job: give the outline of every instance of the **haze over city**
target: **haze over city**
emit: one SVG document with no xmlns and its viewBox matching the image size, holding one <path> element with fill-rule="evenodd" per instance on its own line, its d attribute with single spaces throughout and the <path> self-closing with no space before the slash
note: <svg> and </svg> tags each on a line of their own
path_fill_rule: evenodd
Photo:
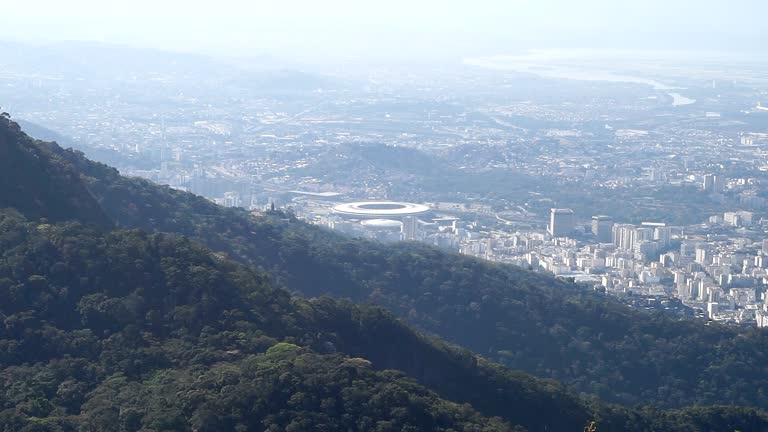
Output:
<svg viewBox="0 0 768 432">
<path fill-rule="evenodd" d="M 756 0 L 541 1 L 189 1 L 1 0 L 0 5 L 0 431 L 43 432 L 333 432 L 692 432 L 768 432 L 768 55 L 765 28 L 768 3 Z"/>
<path fill-rule="evenodd" d="M 764 17 L 768 6 L 760 0 L 740 0 L 725 2 L 716 0 L 638 1 L 585 0 L 576 2 L 561 0 L 528 1 L 524 0 L 436 1 L 366 1 L 334 0 L 318 2 L 301 0 L 273 1 L 228 0 L 216 2 L 170 0 L 166 1 L 139 0 L 130 2 L 87 0 L 61 2 L 53 0 L 4 0 L 0 17 L 0 37 L 22 41 L 52 42 L 68 40 L 97 41 L 219 55 L 246 56 L 265 54 L 330 61 L 340 57 L 387 59 L 425 59 L 474 55 L 508 54 L 530 49 L 567 49 L 678 50 L 765 52 L 766 40 Z"/>
</svg>

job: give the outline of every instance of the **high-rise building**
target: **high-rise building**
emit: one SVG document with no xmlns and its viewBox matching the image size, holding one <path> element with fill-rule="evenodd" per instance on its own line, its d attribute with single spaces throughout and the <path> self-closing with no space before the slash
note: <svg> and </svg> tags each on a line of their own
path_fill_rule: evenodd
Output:
<svg viewBox="0 0 768 432">
<path fill-rule="evenodd" d="M 717 193 L 722 193 L 725 189 L 726 178 L 722 175 L 716 175 L 714 181 L 714 192 Z"/>
<path fill-rule="evenodd" d="M 712 174 L 708 174 L 704 176 L 703 181 L 703 190 L 706 191 L 710 192 L 714 190 L 714 188 L 715 176 Z"/>
<path fill-rule="evenodd" d="M 419 225 L 418 219 L 414 216 L 408 216 L 403 219 L 402 232 L 404 240 L 416 240 L 418 237 L 418 233 Z"/>
<path fill-rule="evenodd" d="M 670 227 L 656 227 L 654 230 L 654 240 L 658 241 L 662 247 L 668 247 L 670 244 L 671 231 Z"/>
<path fill-rule="evenodd" d="M 633 249 L 635 238 L 635 226 L 630 224 L 617 224 L 613 226 L 613 242 L 618 249 L 627 251 Z"/>
<path fill-rule="evenodd" d="M 576 222 L 575 219 L 575 215 L 572 209 L 561 209 L 551 208 L 550 223 L 548 227 L 548 232 L 554 237 L 563 237 L 571 234 L 574 230 Z"/>
<path fill-rule="evenodd" d="M 752 225 L 752 222 L 754 214 L 752 212 L 742 211 L 736 212 L 728 212 L 724 213 L 723 219 L 725 223 L 737 227 L 748 226 Z"/>
<path fill-rule="evenodd" d="M 708 302 L 707 305 L 707 314 L 710 319 L 714 318 L 717 314 L 718 315 L 720 310 L 719 303 L 715 302 Z"/>
<path fill-rule="evenodd" d="M 703 188 L 705 192 L 716 193 L 720 193 L 724 190 L 725 186 L 725 177 L 721 175 L 705 174 L 703 182 Z"/>
<path fill-rule="evenodd" d="M 696 247 L 695 256 L 695 261 L 702 265 L 709 265 L 712 261 L 712 257 L 710 252 L 708 248 L 704 245 L 700 245 Z"/>
<path fill-rule="evenodd" d="M 658 241 L 660 247 L 665 247 L 669 246 L 670 242 L 671 229 L 664 223 L 648 222 L 643 222 L 640 226 L 653 229 L 653 240 Z"/>
<path fill-rule="evenodd" d="M 226 207 L 241 207 L 241 202 L 240 193 L 231 191 L 233 192 L 224 192 L 223 205 Z"/>
<path fill-rule="evenodd" d="M 642 260 L 646 260 L 650 257 L 657 254 L 659 245 L 656 241 L 641 240 L 633 243 L 633 252 L 636 259 Z"/>
<path fill-rule="evenodd" d="M 596 238 L 599 243 L 610 243 L 612 240 L 612 232 L 614 223 L 612 218 L 609 216 L 600 215 L 592 216 L 592 233 Z"/>
<path fill-rule="evenodd" d="M 634 232 L 633 245 L 640 242 L 645 241 L 652 241 L 654 238 L 654 229 L 650 227 L 644 226 L 639 227 L 635 228 Z"/>
</svg>

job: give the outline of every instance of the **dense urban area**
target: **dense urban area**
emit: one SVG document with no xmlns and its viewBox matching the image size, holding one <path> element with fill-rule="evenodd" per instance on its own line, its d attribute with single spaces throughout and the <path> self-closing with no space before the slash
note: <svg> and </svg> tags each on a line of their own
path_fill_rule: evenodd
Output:
<svg viewBox="0 0 768 432">
<path fill-rule="evenodd" d="M 88 157 L 118 167 L 122 173 L 195 193 L 228 207 L 243 207 L 257 213 L 276 207 L 307 221 L 352 235 L 384 241 L 420 241 L 465 254 L 548 272 L 617 296 L 635 307 L 747 326 L 768 327 L 768 191 L 768 94 L 763 66 L 749 58 L 690 74 L 686 64 L 675 68 L 608 66 L 594 59 L 592 71 L 576 73 L 564 63 L 531 64 L 524 56 L 465 59 L 463 66 L 447 68 L 362 68 L 354 63 L 314 69 L 269 58 L 244 62 L 179 54 L 169 63 L 164 54 L 98 46 L 63 45 L 50 52 L 7 43 L 0 46 L 11 61 L 0 66 L 0 101 L 29 134 L 83 151 Z M 89 51 L 116 60 L 95 66 L 84 56 L 68 56 L 67 50 Z M 40 67 L 40 58 L 47 59 L 51 67 Z"/>
</svg>

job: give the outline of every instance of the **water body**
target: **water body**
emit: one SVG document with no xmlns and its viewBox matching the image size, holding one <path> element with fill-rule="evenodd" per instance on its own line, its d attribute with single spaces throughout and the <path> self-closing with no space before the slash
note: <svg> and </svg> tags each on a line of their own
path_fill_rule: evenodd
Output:
<svg viewBox="0 0 768 432">
<path fill-rule="evenodd" d="M 535 62 L 535 56 L 506 56 L 501 55 L 492 57 L 470 58 L 464 60 L 465 64 L 491 69 L 529 73 L 548 78 L 586 81 L 619 82 L 641 84 L 649 86 L 654 90 L 665 91 L 673 98 L 672 106 L 681 106 L 693 104 L 697 100 L 688 98 L 676 92 L 668 92 L 672 90 L 682 90 L 682 88 L 669 85 L 656 80 L 637 76 L 617 73 L 608 70 L 586 67 L 575 67 Z"/>
</svg>

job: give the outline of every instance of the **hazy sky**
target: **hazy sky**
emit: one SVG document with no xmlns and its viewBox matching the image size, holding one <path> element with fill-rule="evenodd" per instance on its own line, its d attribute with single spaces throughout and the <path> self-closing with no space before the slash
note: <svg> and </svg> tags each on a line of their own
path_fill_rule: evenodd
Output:
<svg viewBox="0 0 768 432">
<path fill-rule="evenodd" d="M 482 54 L 501 54 L 527 48 L 696 49 L 722 49 L 766 52 L 767 43 L 765 18 L 768 14 L 768 0 L 388 0 L 384 1 L 354 0 L 221 0 L 213 1 L 183 0 L 0 0 L 0 39 L 28 41 L 90 40 L 126 43 L 132 45 L 231 55 L 273 54 L 283 56 L 417 56 L 431 54 L 477 55 Z"/>
</svg>

